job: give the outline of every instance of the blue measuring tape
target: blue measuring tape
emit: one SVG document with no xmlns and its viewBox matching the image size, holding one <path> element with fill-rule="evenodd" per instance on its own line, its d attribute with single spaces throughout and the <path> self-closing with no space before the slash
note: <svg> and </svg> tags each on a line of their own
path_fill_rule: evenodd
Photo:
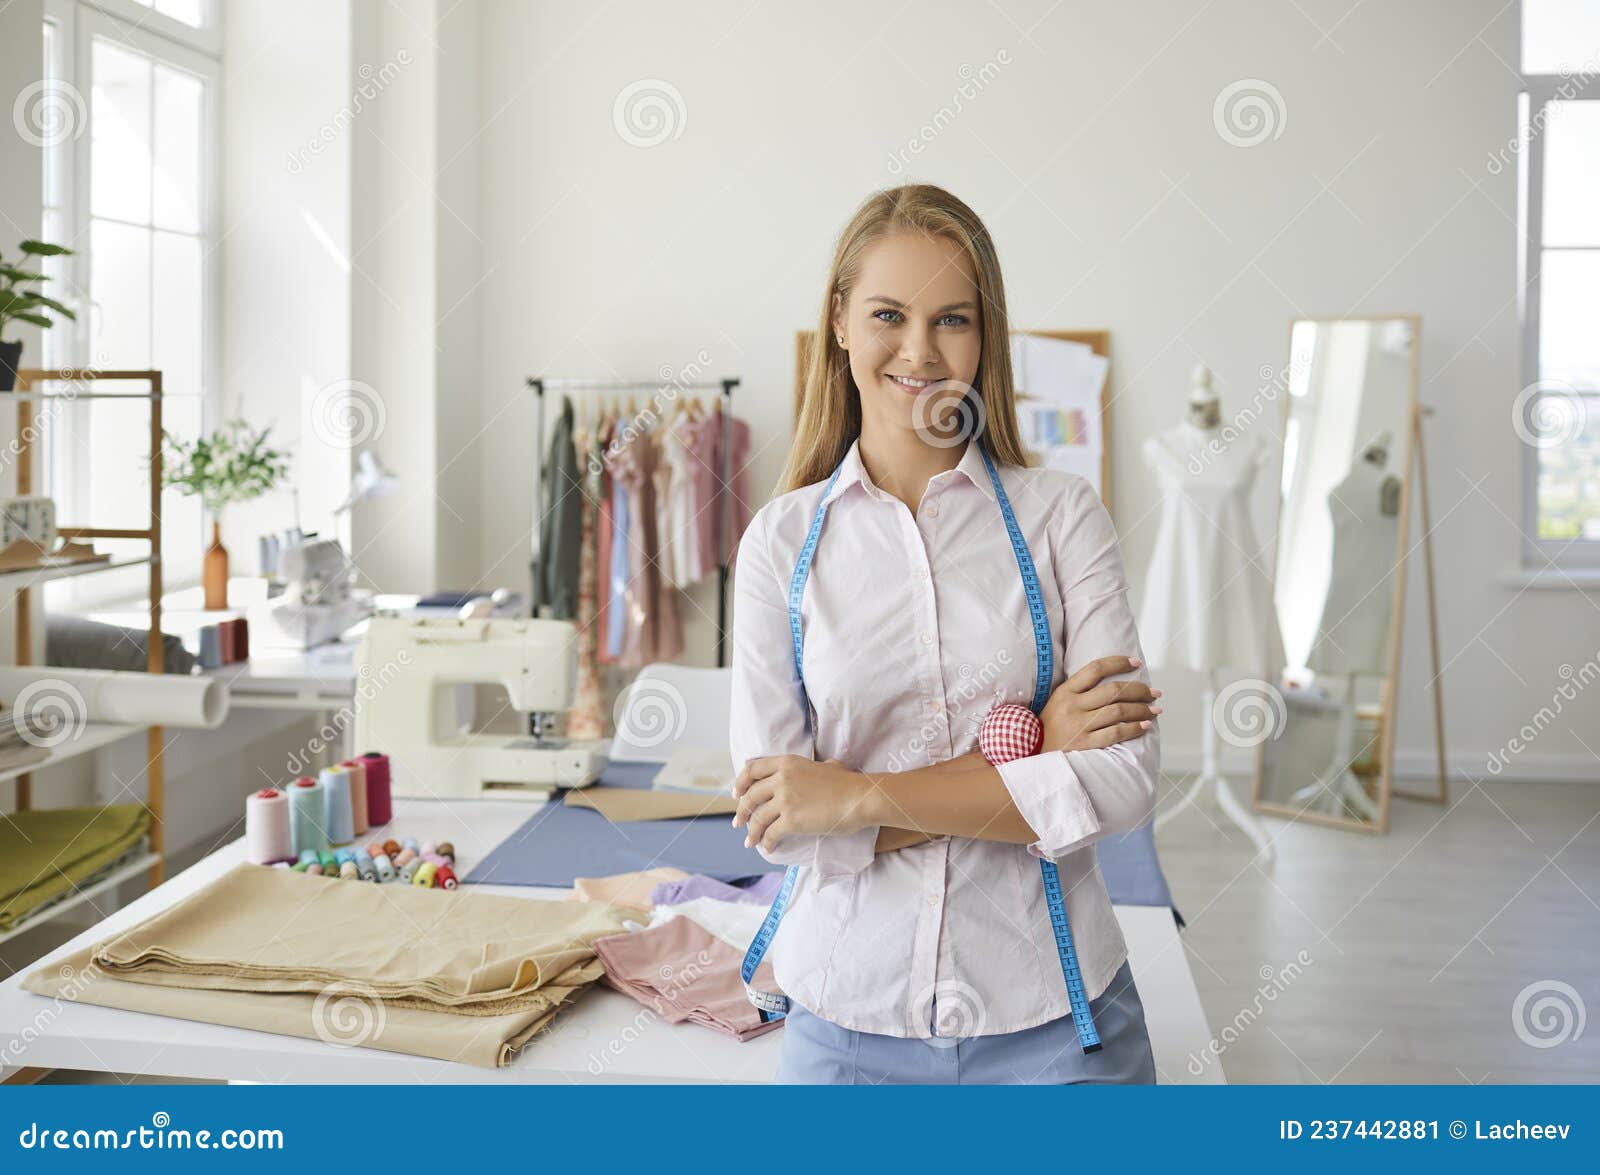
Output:
<svg viewBox="0 0 1600 1175">
<path fill-rule="evenodd" d="M 1036 649 L 1036 678 L 1031 710 L 1040 713 L 1049 697 L 1053 672 L 1053 639 L 1031 554 L 993 462 L 981 442 L 975 440 L 993 486 L 1018 565 L 1030 611 Z M 1047 906 L 1078 1038 L 1085 1054 L 1099 1051 L 1101 1046 L 1081 976 L 1058 871 L 1053 860 L 1039 860 Z M 755 989 L 751 982 L 776 933 L 798 879 L 799 866 L 789 866 L 779 890 L 744 958 L 740 971 L 749 997 L 765 1022 L 783 1018 L 791 1006 L 786 996 Z M 788 609 L 796 676 L 808 725 L 810 710 L 803 679 L 801 604 L 828 505 L 827 498 L 840 472 L 837 467 L 827 483 L 796 564 L 788 593 Z"/>
</svg>

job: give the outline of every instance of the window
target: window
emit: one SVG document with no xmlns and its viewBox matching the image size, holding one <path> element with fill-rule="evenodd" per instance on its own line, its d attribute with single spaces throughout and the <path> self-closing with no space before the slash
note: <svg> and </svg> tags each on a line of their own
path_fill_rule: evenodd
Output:
<svg viewBox="0 0 1600 1175">
<path fill-rule="evenodd" d="M 1522 96 L 1520 136 L 1515 146 L 1521 157 L 1523 388 L 1515 404 L 1515 430 L 1525 445 L 1524 509 L 1525 563 L 1534 570 L 1549 566 L 1600 568 L 1600 332 L 1593 328 L 1600 311 L 1600 6 L 1584 0 L 1524 0 L 1522 7 Z"/>
<path fill-rule="evenodd" d="M 197 434 L 216 378 L 214 186 L 219 64 L 198 32 L 187 45 L 165 34 L 206 17 L 208 5 L 155 0 L 148 6 L 49 1 L 44 32 L 46 78 L 75 105 L 82 125 L 45 143 L 42 234 L 77 250 L 60 268 L 61 288 L 76 296 L 80 315 L 76 328 L 47 331 L 46 360 L 50 365 L 162 370 L 164 378 L 163 425 L 184 437 Z M 81 400 L 64 405 L 43 428 L 46 445 L 43 486 L 56 500 L 59 519 L 111 527 L 144 527 L 148 508 L 148 420 L 146 403 Z M 197 580 L 203 548 L 200 506 L 193 500 L 167 491 L 162 503 L 164 577 L 169 588 Z M 46 598 L 52 606 L 82 606 L 142 592 L 148 571 L 140 567 L 49 584 Z M 110 13 L 129 8 L 134 22 Z M 164 33 L 152 33 L 158 14 Z"/>
</svg>

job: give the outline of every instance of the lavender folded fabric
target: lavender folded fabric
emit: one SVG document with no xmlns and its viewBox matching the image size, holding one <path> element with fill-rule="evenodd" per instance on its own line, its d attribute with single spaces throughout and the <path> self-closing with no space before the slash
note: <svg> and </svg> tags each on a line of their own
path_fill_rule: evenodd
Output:
<svg viewBox="0 0 1600 1175">
<path fill-rule="evenodd" d="M 740 976 L 741 954 L 689 918 L 677 917 L 645 930 L 597 939 L 592 945 L 605 967 L 604 983 L 628 995 L 670 1023 L 694 1022 L 744 1041 L 781 1026 L 781 1020 L 764 1023 L 748 999 Z M 766 991 L 778 991 L 768 963 L 763 963 L 756 973 L 756 985 Z"/>
<path fill-rule="evenodd" d="M 762 874 L 734 885 L 699 874 L 684 879 L 665 882 L 656 886 L 651 893 L 651 906 L 676 905 L 699 897 L 709 897 L 717 900 L 766 905 L 771 903 L 782 883 L 783 872 Z"/>
</svg>

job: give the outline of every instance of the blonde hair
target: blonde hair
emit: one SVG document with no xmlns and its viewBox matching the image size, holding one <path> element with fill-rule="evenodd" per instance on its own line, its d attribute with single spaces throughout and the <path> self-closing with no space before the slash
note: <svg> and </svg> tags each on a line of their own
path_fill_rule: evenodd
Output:
<svg viewBox="0 0 1600 1175">
<path fill-rule="evenodd" d="M 826 479 L 861 433 L 862 416 L 859 391 L 851 375 L 847 354 L 836 340 L 833 325 L 835 300 L 845 304 L 857 279 L 865 250 L 892 232 L 907 229 L 950 240 L 966 251 L 977 277 L 981 351 L 976 384 L 981 400 L 981 430 L 972 440 L 981 440 L 995 459 L 1004 464 L 1027 466 L 1016 415 L 1010 353 L 1009 326 L 1000 266 L 992 237 L 976 213 L 948 191 L 934 185 L 916 184 L 882 190 L 869 196 L 859 207 L 840 235 L 830 268 L 817 329 L 811 343 L 796 434 L 777 493 L 782 493 Z"/>
</svg>

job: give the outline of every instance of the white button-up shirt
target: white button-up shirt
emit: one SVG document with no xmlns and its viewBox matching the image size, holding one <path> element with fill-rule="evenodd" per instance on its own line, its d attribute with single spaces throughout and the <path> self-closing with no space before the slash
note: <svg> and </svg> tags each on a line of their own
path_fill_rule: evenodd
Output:
<svg viewBox="0 0 1600 1175">
<path fill-rule="evenodd" d="M 873 772 L 907 770 L 943 762 L 976 749 L 981 719 L 998 702 L 1030 703 L 1036 669 L 1034 640 L 1024 588 L 994 491 L 976 444 L 969 443 L 958 467 L 932 477 L 916 513 L 872 482 L 852 444 L 834 486 L 802 604 L 805 688 L 815 720 L 810 729 L 795 674 L 787 608 L 789 581 L 826 482 L 785 493 L 758 511 L 739 546 L 733 622 L 731 753 L 736 770 L 756 756 L 797 755 Z M 771 952 L 776 978 L 789 997 L 822 1018 L 851 1029 L 902 1037 L 976 1036 L 1021 1030 L 1071 1014 L 1037 857 L 1057 861 L 1087 998 L 1101 995 L 1128 953 L 1096 862 L 1095 840 L 1141 826 L 1152 815 L 1160 760 L 1155 726 L 1142 736 L 1105 749 L 1048 752 L 999 766 L 1006 789 L 1039 840 L 1027 846 L 951 837 L 875 856 L 876 826 L 848 834 L 785 837 L 766 858 L 804 867 Z M 1053 686 L 1097 656 L 1142 657 L 1114 527 L 1089 482 L 1071 473 L 996 465 L 1035 563 L 1055 642 Z"/>
</svg>

